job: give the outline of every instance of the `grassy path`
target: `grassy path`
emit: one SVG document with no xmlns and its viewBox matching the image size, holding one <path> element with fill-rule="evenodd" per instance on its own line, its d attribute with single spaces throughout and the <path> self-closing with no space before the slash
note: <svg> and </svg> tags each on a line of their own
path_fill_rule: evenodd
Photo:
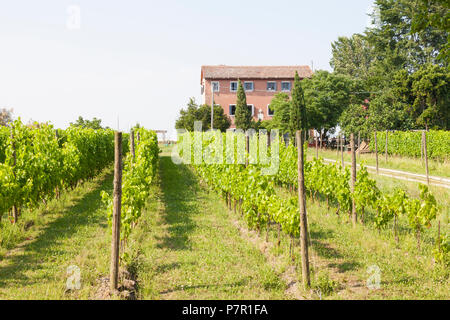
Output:
<svg viewBox="0 0 450 320">
<path fill-rule="evenodd" d="M 135 263 L 139 286 L 139 298 L 144 299 L 285 299 L 286 284 L 272 268 L 262 253 L 256 246 L 242 238 L 223 203 L 215 193 L 210 193 L 200 186 L 192 171 L 184 165 L 174 165 L 168 155 L 162 155 L 160 162 L 160 185 L 154 188 L 155 200 L 146 211 L 132 237 L 130 247 L 133 255 L 138 257 Z"/>
<path fill-rule="evenodd" d="M 40 210 L 35 224 L 28 232 L 27 239 L 5 254 L 0 261 L 0 299 L 83 299 L 91 297 L 96 280 L 100 275 L 108 273 L 110 239 L 107 226 L 107 219 L 100 195 L 101 190 L 112 192 L 112 174 L 110 168 L 92 181 L 85 183 L 69 193 L 64 194 L 61 199 L 52 201 L 44 211 Z M 80 267 L 82 289 L 66 293 L 67 268 L 72 265 Z"/>
</svg>

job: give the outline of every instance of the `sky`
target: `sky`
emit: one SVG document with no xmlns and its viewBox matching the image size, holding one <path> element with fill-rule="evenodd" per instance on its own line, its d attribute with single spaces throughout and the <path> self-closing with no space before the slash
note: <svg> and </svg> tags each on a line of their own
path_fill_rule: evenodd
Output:
<svg viewBox="0 0 450 320">
<path fill-rule="evenodd" d="M 14 118 L 20 117 L 25 123 L 31 119 L 41 122 L 49 121 L 59 128 L 65 128 L 79 116 L 90 119 L 94 117 L 102 119 L 102 124 L 112 128 L 127 131 L 137 122 L 149 129 L 168 130 L 170 138 L 175 136 L 175 122 L 181 108 L 185 107 L 190 97 L 195 97 L 197 102 L 201 102 L 200 85 L 200 65 L 313 65 L 315 69 L 330 70 L 331 43 L 339 37 L 364 32 L 373 0 L 279 0 L 275 1 L 231 0 L 224 1 L 170 0 L 159 1 L 147 0 L 110 1 L 102 0 L 26 0 L 0 1 L 0 108 L 14 108 Z"/>
</svg>

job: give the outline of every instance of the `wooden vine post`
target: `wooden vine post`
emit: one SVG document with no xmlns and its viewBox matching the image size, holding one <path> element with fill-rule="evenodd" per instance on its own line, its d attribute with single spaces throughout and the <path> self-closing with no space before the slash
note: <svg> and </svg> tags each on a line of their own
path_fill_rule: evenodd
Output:
<svg viewBox="0 0 450 320">
<path fill-rule="evenodd" d="M 375 129 L 374 136 L 375 149 L 376 165 L 376 172 L 378 175 L 379 171 L 378 156 L 377 136 L 377 132 Z"/>
<path fill-rule="evenodd" d="M 112 292 L 116 291 L 118 286 L 119 258 L 120 229 L 121 215 L 121 207 L 122 185 L 122 132 L 115 132 L 115 149 L 114 180 L 113 203 L 112 232 L 111 262 L 110 269 L 110 288 Z"/>
<path fill-rule="evenodd" d="M 322 128 L 321 131 L 319 133 L 319 138 L 320 148 L 322 151 Z"/>
<path fill-rule="evenodd" d="M 130 135 L 130 150 L 133 160 L 135 159 L 135 145 L 134 132 L 135 131 L 131 130 Z"/>
<path fill-rule="evenodd" d="M 422 166 L 424 165 L 424 161 L 423 150 L 423 133 L 421 136 L 421 143 L 420 147 L 421 153 L 421 158 Z"/>
<path fill-rule="evenodd" d="M 360 136 L 360 132 L 358 132 L 358 151 L 357 156 L 358 154 L 358 159 L 360 158 L 361 148 L 360 150 L 361 141 Z"/>
<path fill-rule="evenodd" d="M 297 144 L 299 147 L 297 148 L 298 152 L 298 199 L 300 215 L 300 235 L 301 249 L 302 269 L 302 273 L 303 283 L 305 288 L 310 287 L 309 259 L 308 257 L 307 220 L 306 206 L 304 184 L 304 166 L 303 162 L 304 158 L 303 150 L 302 131 L 297 129 L 296 134 Z"/>
<path fill-rule="evenodd" d="M 339 145 L 340 141 L 341 137 L 340 139 L 340 133 L 339 135 L 336 142 L 337 156 L 337 161 L 339 157 Z"/>
<path fill-rule="evenodd" d="M 246 134 L 245 139 L 245 167 L 248 167 L 249 163 L 249 148 L 250 140 L 249 140 L 250 138 L 248 134 Z"/>
<path fill-rule="evenodd" d="M 352 132 L 350 135 L 351 159 L 351 192 L 353 193 L 355 189 L 356 179 L 356 160 L 354 135 Z M 357 220 L 356 204 L 355 201 L 354 197 L 352 197 L 352 220 L 353 226 L 356 226 Z"/>
<path fill-rule="evenodd" d="M 343 138 L 341 138 L 341 159 L 343 168 L 345 169 L 344 154 L 344 147 L 345 139 Z"/>
<path fill-rule="evenodd" d="M 11 137 L 10 135 L 11 141 L 13 162 L 13 170 L 14 178 L 16 178 L 16 173 L 14 168 L 16 165 L 17 160 L 16 157 L 16 150 L 14 134 L 14 129 L 15 128 L 11 127 Z M 14 224 L 18 222 L 18 208 L 16 204 L 14 204 L 12 208 L 13 222 Z"/>
<path fill-rule="evenodd" d="M 386 134 L 385 149 L 385 161 L 387 164 L 388 160 L 388 130 L 386 130 Z"/>
<path fill-rule="evenodd" d="M 316 158 L 318 158 L 318 140 L 317 142 L 318 138 L 318 136 L 317 138 L 315 134 L 314 137 L 315 135 L 315 142 L 316 154 Z"/>
<path fill-rule="evenodd" d="M 427 180 L 427 184 L 429 185 L 429 172 L 428 163 L 427 146 L 426 135 L 426 131 L 423 131 L 422 134 L 423 147 L 423 151 L 425 159 L 426 176 Z"/>
</svg>

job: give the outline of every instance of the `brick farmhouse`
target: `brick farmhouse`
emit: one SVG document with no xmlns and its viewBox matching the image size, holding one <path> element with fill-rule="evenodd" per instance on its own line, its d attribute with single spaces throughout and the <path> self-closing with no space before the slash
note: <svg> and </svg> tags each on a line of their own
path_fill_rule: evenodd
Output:
<svg viewBox="0 0 450 320">
<path fill-rule="evenodd" d="M 252 112 L 253 120 L 267 120 L 272 118 L 273 114 L 269 107 L 270 102 L 276 93 L 281 92 L 285 92 L 290 93 L 293 85 L 295 71 L 297 71 L 301 79 L 311 77 L 312 71 L 309 66 L 233 66 L 220 65 L 216 66 L 201 66 L 201 83 L 202 103 L 210 105 L 214 98 L 214 104 L 222 106 L 224 110 L 225 114 L 229 115 L 232 121 L 231 128 L 235 128 L 234 119 L 235 108 L 237 96 L 237 88 L 238 78 L 242 83 L 246 93 L 247 103 Z M 214 92 L 211 91 L 213 86 Z"/>
</svg>

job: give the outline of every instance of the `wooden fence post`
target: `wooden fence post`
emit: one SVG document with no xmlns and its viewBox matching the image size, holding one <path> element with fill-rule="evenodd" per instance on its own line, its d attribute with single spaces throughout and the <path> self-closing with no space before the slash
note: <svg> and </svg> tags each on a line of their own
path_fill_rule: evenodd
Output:
<svg viewBox="0 0 450 320">
<path fill-rule="evenodd" d="M 317 138 L 315 134 L 314 137 L 315 135 L 315 142 L 316 154 L 316 158 L 318 158 L 318 136 Z"/>
<path fill-rule="evenodd" d="M 374 136 L 375 149 L 376 163 L 376 172 L 378 175 L 379 171 L 378 156 L 377 137 L 377 132 L 375 129 Z"/>
<path fill-rule="evenodd" d="M 134 132 L 135 131 L 131 130 L 130 135 L 130 150 L 133 160 L 135 159 L 135 147 Z"/>
<path fill-rule="evenodd" d="M 111 264 L 110 267 L 110 288 L 112 292 L 117 291 L 118 282 L 119 260 L 120 225 L 121 219 L 121 207 L 122 185 L 122 132 L 115 132 L 115 155 L 114 178 L 113 205 L 112 232 Z"/>
<path fill-rule="evenodd" d="M 386 134 L 385 149 L 385 161 L 387 164 L 388 160 L 388 130 L 386 130 Z"/>
<path fill-rule="evenodd" d="M 428 186 L 429 184 L 429 172 L 428 163 L 427 146 L 426 135 L 426 131 L 423 131 L 422 133 L 423 147 L 423 151 L 425 159 L 426 175 L 427 181 Z"/>
<path fill-rule="evenodd" d="M 304 180 L 303 147 L 302 134 L 302 130 L 297 130 L 296 135 L 298 150 L 298 198 L 300 217 L 300 234 L 301 248 L 302 270 L 302 275 L 304 287 L 306 288 L 310 287 L 309 261 L 308 256 L 308 243 L 307 222 L 306 203 L 305 199 Z"/>
<path fill-rule="evenodd" d="M 358 151 L 357 156 L 358 154 L 358 159 L 360 158 L 361 148 L 360 150 L 361 141 L 360 136 L 360 132 L 358 132 Z"/>
<path fill-rule="evenodd" d="M 15 168 L 17 160 L 16 155 L 16 150 L 14 133 L 13 129 L 15 128 L 11 127 L 11 131 L 10 136 L 11 140 L 11 144 L 13 152 L 12 151 L 13 163 L 13 170 L 14 178 L 16 178 L 16 175 Z M 13 217 L 13 222 L 14 224 L 18 222 L 18 209 L 16 204 L 14 204 L 12 210 Z"/>
<path fill-rule="evenodd" d="M 250 144 L 249 138 L 250 138 L 248 134 L 246 134 L 245 139 L 246 143 L 245 144 L 245 167 L 248 167 L 249 163 L 249 142 Z"/>
<path fill-rule="evenodd" d="M 423 133 L 421 136 L 421 143 L 420 147 L 421 153 L 421 158 L 422 166 L 424 166 L 424 161 L 423 146 L 424 142 L 423 137 Z"/>
<path fill-rule="evenodd" d="M 337 156 L 337 161 L 339 157 L 339 148 L 340 138 L 340 134 L 339 134 L 336 141 Z"/>
<path fill-rule="evenodd" d="M 355 189 L 356 179 L 356 159 L 355 150 L 354 135 L 352 132 L 350 135 L 351 156 L 351 161 L 352 165 L 351 172 L 351 192 L 353 193 Z M 353 226 L 356 226 L 357 220 L 357 218 L 356 205 L 354 197 L 352 197 L 352 220 Z"/>
</svg>

